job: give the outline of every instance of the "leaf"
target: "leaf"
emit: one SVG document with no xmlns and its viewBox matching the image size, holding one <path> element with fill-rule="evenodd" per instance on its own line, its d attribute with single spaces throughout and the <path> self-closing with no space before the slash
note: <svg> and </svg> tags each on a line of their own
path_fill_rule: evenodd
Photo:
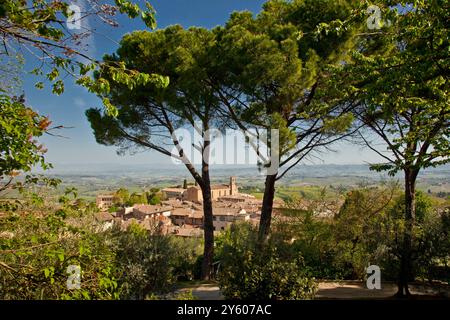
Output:
<svg viewBox="0 0 450 320">
<path fill-rule="evenodd" d="M 37 82 L 35 85 L 36 88 L 39 89 L 43 89 L 44 87 L 44 83 L 42 82 Z"/>
<path fill-rule="evenodd" d="M 106 114 L 109 116 L 114 117 L 114 118 L 118 116 L 118 109 L 114 106 L 113 106 L 108 98 L 103 98 L 102 102 L 106 110 Z"/>
</svg>

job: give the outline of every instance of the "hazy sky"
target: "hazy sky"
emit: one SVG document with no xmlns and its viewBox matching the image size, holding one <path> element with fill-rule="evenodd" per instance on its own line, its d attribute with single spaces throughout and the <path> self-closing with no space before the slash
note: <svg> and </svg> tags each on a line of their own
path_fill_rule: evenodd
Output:
<svg viewBox="0 0 450 320">
<path fill-rule="evenodd" d="M 65 136 L 66 138 L 47 136 L 41 140 L 48 147 L 47 160 L 55 165 L 72 163 L 77 164 L 99 164 L 103 163 L 116 164 L 145 164 L 166 163 L 170 160 L 154 152 L 148 152 L 132 156 L 117 156 L 115 147 L 105 147 L 96 143 L 88 122 L 84 114 L 85 110 L 92 107 L 101 107 L 101 102 L 95 95 L 88 93 L 85 89 L 74 84 L 70 80 L 66 80 L 66 92 L 59 97 L 52 94 L 50 89 L 38 90 L 34 88 L 34 83 L 40 80 L 33 76 L 26 76 L 25 89 L 27 101 L 42 114 L 48 115 L 55 125 L 61 125 L 74 128 L 63 130 L 57 133 Z M 264 0 L 151 0 L 157 11 L 158 28 L 162 28 L 174 24 L 180 24 L 185 27 L 194 26 L 200 26 L 211 28 L 225 22 L 231 12 L 238 10 L 250 10 L 257 13 L 260 9 Z M 84 27 L 95 28 L 96 32 L 91 38 L 86 40 L 88 54 L 99 58 L 106 53 L 111 53 L 115 51 L 123 34 L 139 29 L 145 29 L 144 25 L 138 19 L 132 20 L 123 17 L 119 19 L 120 26 L 116 28 L 107 27 L 91 20 Z M 350 143 L 340 143 L 333 148 L 339 152 L 324 154 L 321 161 L 315 160 L 318 163 L 356 164 L 376 161 L 374 154 Z M 30 70 L 34 67 L 29 58 L 25 69 Z"/>
</svg>

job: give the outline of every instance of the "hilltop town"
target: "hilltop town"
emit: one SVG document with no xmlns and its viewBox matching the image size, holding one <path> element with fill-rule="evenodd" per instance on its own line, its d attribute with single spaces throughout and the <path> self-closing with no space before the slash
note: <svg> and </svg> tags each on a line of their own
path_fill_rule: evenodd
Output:
<svg viewBox="0 0 450 320">
<path fill-rule="evenodd" d="M 135 204 L 131 206 L 124 205 L 116 210 L 111 210 L 117 202 L 117 194 L 98 194 L 96 201 L 97 206 L 101 211 L 98 215 L 98 219 L 103 225 L 104 231 L 116 224 L 125 230 L 131 223 L 136 223 L 148 230 L 158 229 L 162 234 L 173 234 L 184 237 L 201 237 L 203 233 L 203 199 L 201 189 L 196 185 L 185 185 L 181 187 L 173 187 L 161 189 L 162 201 L 157 205 L 146 204 Z M 211 186 L 211 196 L 213 203 L 213 223 L 215 232 L 224 231 L 228 226 L 237 221 L 246 221 L 255 225 L 259 224 L 262 201 L 249 194 L 240 193 L 235 177 L 230 177 L 229 184 L 217 184 Z"/>
</svg>

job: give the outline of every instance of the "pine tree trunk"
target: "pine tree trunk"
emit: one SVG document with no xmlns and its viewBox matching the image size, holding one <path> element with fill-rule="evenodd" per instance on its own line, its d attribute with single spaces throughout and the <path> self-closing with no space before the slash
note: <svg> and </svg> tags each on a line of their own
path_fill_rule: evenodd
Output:
<svg viewBox="0 0 450 320">
<path fill-rule="evenodd" d="M 276 175 L 267 175 L 266 178 L 265 187 L 262 206 L 260 221 L 259 228 L 259 233 L 258 238 L 260 243 L 262 243 L 266 240 L 269 235 L 272 217 L 273 204 L 275 192 Z"/>
<path fill-rule="evenodd" d="M 405 170 L 405 228 L 403 236 L 402 253 L 398 281 L 398 291 L 396 295 L 400 297 L 410 296 L 408 285 L 408 280 L 413 276 L 412 267 L 412 252 L 413 230 L 415 222 L 416 195 L 415 194 L 416 173 L 410 170 Z"/>
<path fill-rule="evenodd" d="M 209 141 L 205 141 L 205 145 L 206 151 L 203 156 L 204 158 L 202 162 L 202 186 L 203 206 L 204 216 L 203 220 L 204 228 L 204 250 L 202 266 L 202 274 L 201 276 L 202 280 L 209 280 L 211 276 L 211 272 L 213 263 L 214 253 L 214 237 L 213 214 L 211 191 L 209 168 L 208 160 L 209 160 L 208 148 L 210 143 Z"/>
</svg>

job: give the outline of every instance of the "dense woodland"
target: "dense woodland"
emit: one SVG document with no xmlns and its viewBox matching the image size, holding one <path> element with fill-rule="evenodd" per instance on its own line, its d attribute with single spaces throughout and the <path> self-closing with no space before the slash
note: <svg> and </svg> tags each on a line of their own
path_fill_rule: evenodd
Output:
<svg viewBox="0 0 450 320">
<path fill-rule="evenodd" d="M 66 1 L 45 1 L 5 0 L 0 5 L 0 75 L 0 299 L 189 299 L 193 297 L 173 294 L 179 281 L 217 280 L 226 299 L 313 299 L 320 280 L 365 280 L 368 263 L 381 266 L 384 281 L 395 281 L 399 287 L 396 297 L 411 298 L 409 283 L 417 281 L 450 285 L 450 214 L 448 204 L 417 190 L 417 178 L 424 169 L 444 165 L 450 161 L 449 47 L 448 26 L 450 8 L 448 1 L 376 1 L 376 7 L 363 1 L 299 0 L 268 0 L 259 13 L 233 12 L 225 24 L 212 29 L 197 27 L 186 29 L 178 25 L 157 30 L 152 5 L 118 0 L 112 5 L 93 0 L 98 5 L 86 15 L 115 27 L 118 13 L 144 22 L 148 29 L 124 35 L 116 52 L 106 52 L 100 62 L 78 50 L 79 35 L 67 32 L 63 24 L 74 15 Z M 98 96 L 104 107 L 86 110 L 97 143 L 114 147 L 121 153 L 151 150 L 182 161 L 187 173 L 203 192 L 204 239 L 183 239 L 143 230 L 135 224 L 125 231 L 116 228 L 104 231 L 96 224 L 94 216 L 98 209 L 70 187 L 59 197 L 50 196 L 62 181 L 30 173 L 33 167 L 52 168 L 45 158 L 46 149 L 38 140 L 45 134 L 58 135 L 59 127 L 33 109 L 21 93 L 22 48 L 33 51 L 37 66 L 27 77 L 36 77 L 36 88 L 63 95 L 65 82 L 72 81 Z M 278 135 L 269 135 L 267 147 L 272 158 L 261 156 L 259 169 L 265 172 L 260 224 L 257 228 L 245 223 L 236 224 L 218 236 L 214 236 L 210 168 L 211 128 L 242 130 L 251 144 L 255 130 L 278 129 Z M 317 207 L 326 204 L 325 198 L 308 199 L 301 193 L 288 196 L 281 215 L 273 215 L 273 204 L 281 181 L 292 169 L 311 157 L 319 157 L 342 139 L 363 145 L 384 161 L 371 164 L 371 170 L 402 176 L 401 184 L 354 188 L 343 193 L 343 202 L 330 217 L 316 217 Z M 180 127 L 200 131 L 201 140 L 196 147 L 203 159 L 200 167 L 194 165 L 175 133 Z M 67 266 L 81 266 L 81 288 L 69 287 Z M 141 200 L 158 203 L 156 191 Z M 11 192 L 21 195 L 12 199 Z"/>
</svg>

